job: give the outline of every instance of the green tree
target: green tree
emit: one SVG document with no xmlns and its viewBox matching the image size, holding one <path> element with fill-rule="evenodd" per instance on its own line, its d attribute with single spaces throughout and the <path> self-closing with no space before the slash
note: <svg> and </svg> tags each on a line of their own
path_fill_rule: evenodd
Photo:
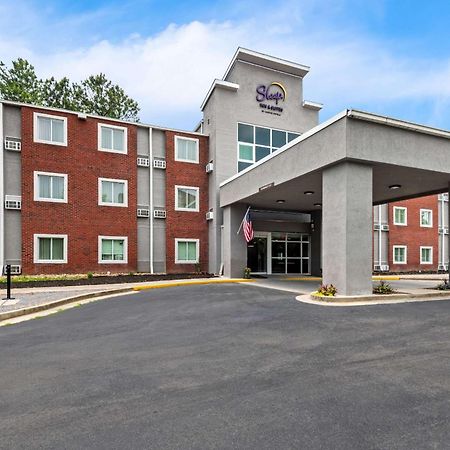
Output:
<svg viewBox="0 0 450 450">
<path fill-rule="evenodd" d="M 53 77 L 45 79 L 38 79 L 33 66 L 26 60 L 20 58 L 12 62 L 12 67 L 8 68 L 4 63 L 0 61 L 0 98 L 13 101 L 90 113 L 113 118 L 135 121 L 139 121 L 139 108 L 138 103 L 127 95 L 123 89 L 106 78 L 105 74 L 93 75 L 78 83 L 72 82 L 66 77 L 58 80 Z"/>
</svg>

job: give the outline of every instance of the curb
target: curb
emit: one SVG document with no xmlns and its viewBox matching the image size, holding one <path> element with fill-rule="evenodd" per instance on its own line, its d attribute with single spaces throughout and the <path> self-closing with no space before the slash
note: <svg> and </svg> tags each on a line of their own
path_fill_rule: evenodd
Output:
<svg viewBox="0 0 450 450">
<path fill-rule="evenodd" d="M 159 284 L 138 286 L 132 288 L 133 291 L 138 291 L 154 289 L 158 289 L 181 286 L 198 285 L 216 284 L 233 283 L 256 282 L 256 280 L 250 279 L 214 279 L 212 280 L 200 280 L 184 281 L 164 283 Z"/>
<path fill-rule="evenodd" d="M 106 295 L 129 292 L 132 292 L 132 288 L 121 288 L 119 289 L 109 290 L 69 297 L 51 302 L 43 304 L 10 311 L 0 313 L 0 322 L 4 320 L 10 319 L 51 309 L 56 307 L 65 305 L 70 303 L 88 299 L 92 298 L 101 297 Z"/>
<path fill-rule="evenodd" d="M 433 292 L 421 294 L 410 294 L 404 293 L 383 295 L 377 294 L 373 295 L 351 296 L 322 297 L 312 294 L 300 295 L 296 297 L 297 300 L 304 302 L 309 299 L 308 303 L 325 306 L 356 306 L 380 304 L 407 303 L 407 302 L 441 300 L 450 300 L 450 292 Z"/>
</svg>

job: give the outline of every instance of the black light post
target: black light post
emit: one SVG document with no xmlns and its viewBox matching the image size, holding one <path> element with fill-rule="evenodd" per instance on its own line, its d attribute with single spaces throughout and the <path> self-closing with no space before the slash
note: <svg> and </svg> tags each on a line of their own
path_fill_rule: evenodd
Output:
<svg viewBox="0 0 450 450">
<path fill-rule="evenodd" d="M 7 296 L 2 300 L 9 300 L 13 299 L 11 296 L 11 265 L 9 264 L 4 268 L 6 269 L 7 285 Z"/>
</svg>

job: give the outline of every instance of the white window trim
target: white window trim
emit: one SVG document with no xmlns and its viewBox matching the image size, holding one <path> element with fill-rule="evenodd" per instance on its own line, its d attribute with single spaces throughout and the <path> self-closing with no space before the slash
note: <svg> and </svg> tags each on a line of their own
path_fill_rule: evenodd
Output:
<svg viewBox="0 0 450 450">
<path fill-rule="evenodd" d="M 403 245 L 394 245 L 393 248 L 393 264 L 407 264 L 407 246 Z M 395 256 L 395 249 L 397 248 L 401 248 L 405 250 L 405 261 L 402 262 L 396 261 Z"/>
<path fill-rule="evenodd" d="M 120 126 L 107 124 L 108 123 L 98 123 L 98 151 L 120 154 L 127 154 L 128 152 L 128 129 L 129 128 Z M 122 151 L 111 149 L 102 148 L 102 140 L 101 129 L 102 127 L 120 130 L 124 131 L 124 150 Z"/>
<path fill-rule="evenodd" d="M 175 135 L 175 142 L 174 149 L 175 153 L 174 157 L 175 161 L 177 161 L 195 164 L 199 164 L 199 151 L 200 153 L 199 144 L 199 140 L 200 139 L 188 137 Z M 180 140 L 188 140 L 196 142 L 197 150 L 196 157 L 196 161 L 192 160 L 180 158 L 179 159 L 177 155 L 178 153 L 178 141 Z"/>
<path fill-rule="evenodd" d="M 427 265 L 432 265 L 433 263 L 433 247 L 431 246 L 420 246 L 420 264 Z M 428 261 L 423 261 L 422 256 L 422 249 L 429 249 L 430 251 L 431 261 L 427 262 Z"/>
<path fill-rule="evenodd" d="M 178 264 L 195 264 L 199 262 L 200 243 L 199 239 L 181 238 L 175 238 L 175 263 Z M 178 257 L 178 243 L 181 242 L 195 242 L 196 244 L 196 260 L 179 260 Z"/>
<path fill-rule="evenodd" d="M 419 218 L 420 223 L 420 227 L 431 228 L 433 227 L 433 211 L 430 209 L 420 209 Z M 425 224 L 422 223 L 422 212 L 429 212 L 430 214 L 430 223 L 429 225 Z"/>
<path fill-rule="evenodd" d="M 394 225 L 401 226 L 407 226 L 408 221 L 407 214 L 407 207 L 400 207 L 394 206 L 393 209 L 393 221 Z M 405 223 L 400 223 L 396 222 L 396 210 L 404 210 L 405 212 Z"/>
<path fill-rule="evenodd" d="M 34 234 L 34 252 L 33 257 L 34 263 L 45 264 L 66 264 L 68 259 L 67 251 L 68 247 L 68 234 Z M 39 238 L 63 238 L 63 246 L 64 258 L 61 260 L 39 260 Z"/>
<path fill-rule="evenodd" d="M 199 187 L 177 185 L 176 185 L 175 186 L 175 210 L 179 211 L 194 212 L 199 212 L 200 208 L 200 192 Z M 178 204 L 178 189 L 188 189 L 195 190 L 196 192 L 196 207 L 195 209 L 189 208 L 179 207 Z"/>
<path fill-rule="evenodd" d="M 98 264 L 128 264 L 128 236 L 112 236 L 98 235 Z M 102 260 L 101 255 L 102 257 L 102 239 L 113 240 L 124 240 L 124 259 L 120 261 L 121 260 Z"/>
<path fill-rule="evenodd" d="M 102 206 L 121 207 L 128 207 L 128 180 L 118 179 L 102 178 L 98 178 L 98 205 Z M 124 183 L 124 203 L 117 203 L 103 202 L 102 199 L 102 181 L 106 181 L 120 183 Z"/>
<path fill-rule="evenodd" d="M 47 144 L 61 146 L 67 146 L 67 117 L 56 115 L 52 115 L 43 113 L 33 112 L 33 138 L 34 142 Z M 64 124 L 64 142 L 57 142 L 39 139 L 38 128 L 38 118 L 40 117 L 52 119 L 62 120 Z"/>
<path fill-rule="evenodd" d="M 34 201 L 47 202 L 64 203 L 68 203 L 68 174 L 34 171 Z M 40 197 L 39 187 L 39 183 L 38 179 L 39 175 L 49 176 L 62 177 L 64 178 L 64 198 L 60 199 L 46 198 Z"/>
</svg>

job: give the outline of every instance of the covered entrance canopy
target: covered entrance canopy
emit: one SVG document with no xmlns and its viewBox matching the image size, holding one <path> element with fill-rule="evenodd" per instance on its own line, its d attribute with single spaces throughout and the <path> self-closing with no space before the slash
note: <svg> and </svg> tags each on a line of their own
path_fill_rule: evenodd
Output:
<svg viewBox="0 0 450 450">
<path fill-rule="evenodd" d="M 310 213 L 317 226 L 315 235 L 321 234 L 321 245 L 313 245 L 312 253 L 322 254 L 322 266 L 324 283 L 332 283 L 336 285 L 340 294 L 349 295 L 367 294 L 371 292 L 372 250 L 372 205 L 448 191 L 450 179 L 450 132 L 354 110 L 347 110 L 307 132 L 278 151 L 222 183 L 220 191 L 220 204 L 224 211 L 223 259 L 225 275 L 240 277 L 247 258 L 245 241 L 236 232 L 248 204 L 253 208 Z"/>
</svg>

